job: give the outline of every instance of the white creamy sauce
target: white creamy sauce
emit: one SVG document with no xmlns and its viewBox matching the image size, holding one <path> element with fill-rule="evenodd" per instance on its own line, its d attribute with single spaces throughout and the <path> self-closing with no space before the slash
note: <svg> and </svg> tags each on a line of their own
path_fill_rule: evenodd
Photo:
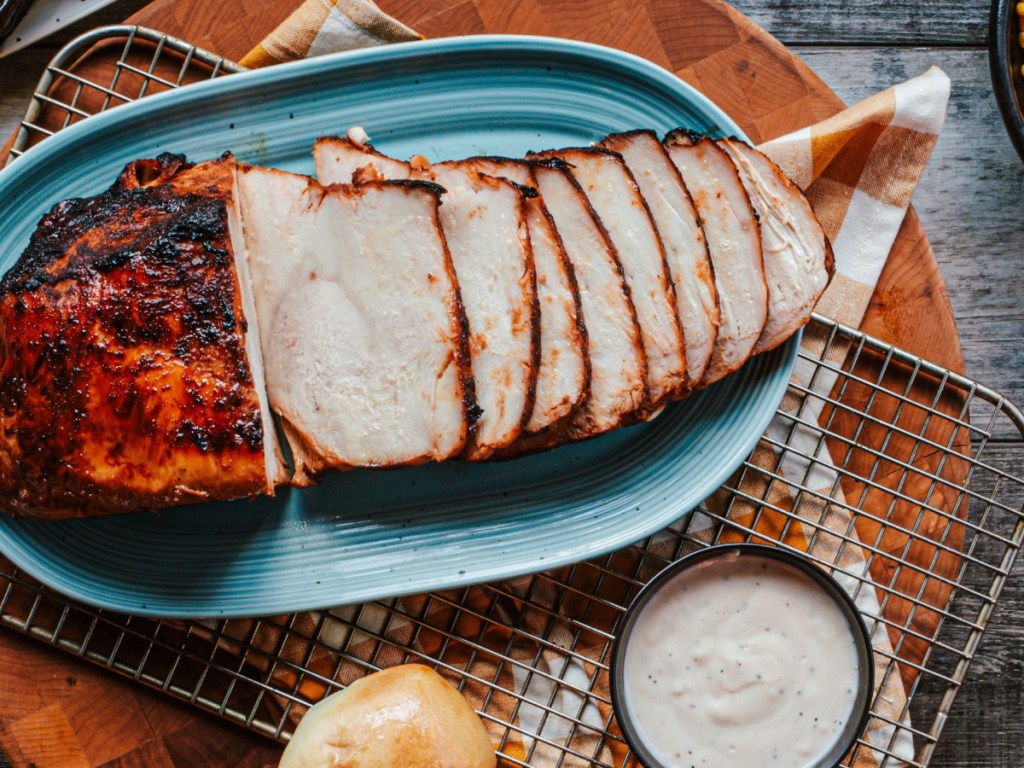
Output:
<svg viewBox="0 0 1024 768">
<path fill-rule="evenodd" d="M 805 768 L 831 748 L 853 711 L 858 682 L 858 658 L 850 624 L 834 601 L 804 573 L 775 560 L 750 554 L 717 556 L 681 573 L 657 592 L 638 615 L 624 657 L 624 699 L 643 741 L 666 767 Z"/>
</svg>

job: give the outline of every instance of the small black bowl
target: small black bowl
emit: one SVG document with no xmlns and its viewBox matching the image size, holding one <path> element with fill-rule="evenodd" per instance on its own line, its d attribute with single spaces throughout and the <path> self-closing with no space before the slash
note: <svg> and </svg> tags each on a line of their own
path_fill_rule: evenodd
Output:
<svg viewBox="0 0 1024 768">
<path fill-rule="evenodd" d="M 838 766 L 862 733 L 869 717 L 874 687 L 873 651 L 869 632 L 861 614 L 850 596 L 833 578 L 807 558 L 773 546 L 753 544 L 724 544 L 700 549 L 667 566 L 642 588 L 619 622 L 611 663 L 610 676 L 612 704 L 621 730 L 634 755 L 648 768 L 666 768 L 645 744 L 626 704 L 624 670 L 626 651 L 632 631 L 641 612 L 655 594 L 682 572 L 713 559 L 722 557 L 751 556 L 776 560 L 805 574 L 833 600 L 848 621 L 855 644 L 859 673 L 858 686 L 851 715 L 831 749 L 808 768 L 834 768 Z"/>
<path fill-rule="evenodd" d="M 1017 40 L 1021 29 L 1016 7 L 1017 0 L 994 0 L 991 7 L 989 30 L 989 62 L 995 97 L 1001 111 L 1005 126 L 1020 158 L 1024 161 L 1024 113 L 1022 109 L 1022 95 L 1024 91 L 1024 77 L 1020 68 L 1024 62 L 1024 50 Z"/>
</svg>

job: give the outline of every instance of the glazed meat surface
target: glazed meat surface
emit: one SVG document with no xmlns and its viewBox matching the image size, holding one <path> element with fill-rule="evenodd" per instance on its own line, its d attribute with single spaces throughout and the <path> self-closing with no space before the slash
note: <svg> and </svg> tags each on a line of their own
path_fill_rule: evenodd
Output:
<svg viewBox="0 0 1024 768">
<path fill-rule="evenodd" d="M 42 219 L 24 255 L 0 283 L 0 509 L 18 515 L 46 518 L 79 517 L 268 493 L 286 478 L 274 434 L 261 399 L 262 379 L 253 373 L 244 311 L 231 238 L 233 158 L 189 167 L 180 156 L 163 155 L 158 160 L 130 163 L 113 187 L 98 197 L 61 202 Z"/>
</svg>

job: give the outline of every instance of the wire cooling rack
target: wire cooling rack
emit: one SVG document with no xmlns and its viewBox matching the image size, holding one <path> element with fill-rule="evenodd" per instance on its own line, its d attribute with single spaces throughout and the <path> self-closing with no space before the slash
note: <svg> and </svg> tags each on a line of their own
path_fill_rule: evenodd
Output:
<svg viewBox="0 0 1024 768">
<path fill-rule="evenodd" d="M 169 35 L 134 25 L 112 25 L 95 29 L 72 40 L 49 63 L 36 89 L 6 161 L 11 163 L 33 145 L 85 117 L 152 94 L 198 81 L 245 70 L 240 65 Z"/>
<path fill-rule="evenodd" d="M 607 675 L 615 623 L 639 588 L 665 565 L 698 546 L 746 539 L 791 547 L 798 531 L 812 558 L 830 570 L 855 551 L 864 569 L 853 574 L 851 590 L 870 597 L 864 619 L 890 642 L 875 649 L 876 678 L 902 692 L 899 698 L 874 701 L 872 742 L 862 739 L 846 762 L 853 765 L 866 749 L 882 766 L 927 765 L 1024 538 L 1024 482 L 1017 440 L 1024 432 L 1024 415 L 990 388 L 817 315 L 808 327 L 798 363 L 802 384 L 793 382 L 762 445 L 698 513 L 636 545 L 572 566 L 492 584 L 286 616 L 204 621 L 157 620 L 102 611 L 65 600 L 0 559 L 0 625 L 73 654 L 260 734 L 285 742 L 308 705 L 373 670 L 413 660 L 431 665 L 458 686 L 476 706 L 508 765 L 631 765 L 610 709 Z M 236 64 L 151 30 L 122 26 L 100 29 L 68 45 L 48 68 L 15 144 L 15 156 L 75 120 L 161 89 L 240 70 Z M 118 47 L 107 74 L 81 75 L 82 57 L 104 45 Z"/>
</svg>

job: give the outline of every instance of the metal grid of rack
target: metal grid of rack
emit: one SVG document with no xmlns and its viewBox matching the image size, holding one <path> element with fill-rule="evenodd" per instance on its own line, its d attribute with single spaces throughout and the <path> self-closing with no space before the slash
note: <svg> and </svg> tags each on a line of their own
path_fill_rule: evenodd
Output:
<svg viewBox="0 0 1024 768">
<path fill-rule="evenodd" d="M 307 706 L 370 671 L 408 661 L 427 663 L 445 675 L 475 703 L 508 765 L 631 765 L 610 709 L 607 675 L 615 623 L 639 588 L 663 566 L 696 547 L 726 541 L 752 540 L 792 547 L 794 531 L 801 532 L 810 556 L 832 571 L 854 551 L 864 566 L 851 589 L 877 597 L 864 617 L 890 641 L 876 648 L 876 676 L 906 694 L 898 710 L 873 707 L 877 737 L 859 744 L 847 761 L 855 762 L 858 750 L 871 750 L 882 765 L 926 766 L 1024 538 L 1024 486 L 1020 455 L 1007 442 L 1024 434 L 1024 414 L 990 388 L 816 315 L 798 362 L 804 384 L 794 382 L 760 448 L 696 514 L 634 546 L 565 568 L 497 583 L 287 616 L 209 621 L 156 620 L 102 611 L 67 601 L 0 559 L 0 625 L 81 657 L 270 738 L 286 741 Z M 173 38 L 131 26 L 97 30 L 65 48 L 47 71 L 18 138 L 17 152 L 88 113 L 85 95 L 92 88 L 102 110 L 152 91 L 239 70 L 238 66 Z M 123 46 L 110 79 L 88 81 L 70 71 L 84 53 L 103 43 Z M 821 469 L 834 470 L 823 488 Z M 169 58 L 178 77 L 166 77 Z M 123 88 L 133 75 L 132 97 Z"/>
<path fill-rule="evenodd" d="M 6 161 L 13 162 L 32 146 L 68 126 L 91 115 L 161 91 L 245 70 L 240 65 L 175 37 L 134 25 L 113 25 L 95 29 L 72 40 L 50 62 L 39 82 Z M 89 61 L 102 63 L 98 69 L 88 66 Z M 106 56 L 104 49 L 114 49 L 116 55 Z"/>
</svg>

